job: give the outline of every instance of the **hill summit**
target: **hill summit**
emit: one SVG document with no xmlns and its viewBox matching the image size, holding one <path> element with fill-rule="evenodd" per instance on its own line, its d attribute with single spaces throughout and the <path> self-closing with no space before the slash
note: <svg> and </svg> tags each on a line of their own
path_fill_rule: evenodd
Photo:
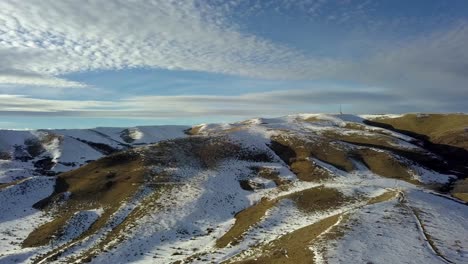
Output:
<svg viewBox="0 0 468 264">
<path fill-rule="evenodd" d="M 0 131 L 0 263 L 123 263 L 404 263 L 466 263 L 468 259 L 468 188 L 466 177 L 468 173 L 468 115 L 458 114 L 354 115 L 298 114 L 277 118 L 257 118 L 229 124 L 204 124 L 196 126 L 174 126 L 119 128 L 103 128 L 75 130 Z"/>
</svg>

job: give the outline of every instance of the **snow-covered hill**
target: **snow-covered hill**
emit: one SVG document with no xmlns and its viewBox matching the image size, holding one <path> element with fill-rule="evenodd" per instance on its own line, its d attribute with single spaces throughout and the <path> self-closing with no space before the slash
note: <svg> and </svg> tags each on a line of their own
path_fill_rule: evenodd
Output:
<svg viewBox="0 0 468 264">
<path fill-rule="evenodd" d="M 31 176 L 44 175 L 53 175 L 57 173 L 72 170 L 92 161 L 114 152 L 145 144 L 155 143 L 160 141 L 184 136 L 184 130 L 190 128 L 185 126 L 143 126 L 130 128 L 112 128 L 78 129 L 38 130 L 21 131 L 7 130 L 0 130 L 0 183 L 5 183 L 26 178 Z"/>
<path fill-rule="evenodd" d="M 34 131 L 3 131 L 0 138 L 5 153 L 10 153 L 9 166 L 25 173 L 19 176 L 0 168 L 5 184 L 0 186 L 0 263 L 80 263 L 310 263 L 468 263 L 468 208 L 463 198 L 466 191 L 460 184 L 453 196 L 449 193 L 467 174 L 467 170 L 446 156 L 448 149 L 463 154 L 463 143 L 442 145 L 410 133 L 410 127 L 399 128 L 393 119 L 405 116 L 369 116 L 301 114 L 277 118 L 259 118 L 231 124 L 205 124 L 192 127 L 146 127 L 113 129 Z M 54 164 L 50 171 L 65 172 L 52 176 L 27 176 L 28 170 L 37 171 L 34 167 L 26 167 L 46 157 L 50 158 Z M 458 126 L 439 133 L 460 137 L 452 131 L 465 131 Z M 43 148 L 35 152 L 28 138 L 35 138 Z M 76 169 L 72 170 L 67 162 L 76 162 Z M 86 163 L 82 158 L 96 161 Z M 393 127 L 384 126 L 393 123 Z"/>
</svg>

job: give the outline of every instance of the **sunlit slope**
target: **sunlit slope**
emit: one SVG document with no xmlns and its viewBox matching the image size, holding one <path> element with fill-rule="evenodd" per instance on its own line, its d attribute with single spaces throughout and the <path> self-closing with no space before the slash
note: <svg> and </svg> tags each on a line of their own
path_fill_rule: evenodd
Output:
<svg viewBox="0 0 468 264">
<path fill-rule="evenodd" d="M 377 126 L 383 127 L 411 135 L 421 140 L 423 145 L 429 150 L 439 155 L 444 156 L 453 173 L 465 178 L 468 173 L 467 157 L 468 155 L 468 115 L 464 114 L 407 114 L 399 116 L 370 116 L 366 123 Z M 460 180 L 454 183 L 453 191 L 453 195 L 468 202 L 468 189 L 466 180 Z"/>
<path fill-rule="evenodd" d="M 468 115 L 464 114 L 407 114 L 395 117 L 389 116 L 374 116 L 369 120 L 375 122 L 389 125 L 397 130 L 406 131 L 422 138 L 426 138 L 430 141 L 437 144 L 444 144 L 465 149 L 468 150 Z"/>
<path fill-rule="evenodd" d="M 0 187 L 1 210 L 10 217 L 1 218 L 0 231 L 6 239 L 0 241 L 0 263 L 36 263 L 69 262 L 118 263 L 124 262 L 153 263 L 326 263 L 368 262 L 461 263 L 466 260 L 468 241 L 468 210 L 464 202 L 450 195 L 451 183 L 462 176 L 451 174 L 452 169 L 445 156 L 428 151 L 420 140 L 404 133 L 367 124 L 361 116 L 305 114 L 276 118 L 259 118 L 231 124 L 203 124 L 186 131 L 188 135 L 114 153 L 71 171 L 54 176 L 38 176 Z M 126 131 L 124 135 L 138 137 L 138 132 Z M 375 250 L 382 244 L 387 250 Z M 34 186 L 45 186 L 39 190 Z"/>
</svg>

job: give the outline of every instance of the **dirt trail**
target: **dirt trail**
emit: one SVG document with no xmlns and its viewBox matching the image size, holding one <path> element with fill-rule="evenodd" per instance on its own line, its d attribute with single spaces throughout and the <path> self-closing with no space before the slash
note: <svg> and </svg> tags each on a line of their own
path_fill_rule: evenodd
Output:
<svg viewBox="0 0 468 264">
<path fill-rule="evenodd" d="M 398 191 L 398 200 L 400 204 L 404 207 L 412 214 L 414 218 L 421 235 L 426 243 L 425 243 L 429 250 L 441 260 L 445 263 L 446 263 L 450 264 L 455 262 L 450 260 L 442 254 L 442 253 L 437 247 L 425 228 L 424 224 L 423 224 L 419 214 L 418 209 L 416 209 L 410 205 L 408 201 L 404 192 L 400 191 L 399 193 Z"/>
</svg>

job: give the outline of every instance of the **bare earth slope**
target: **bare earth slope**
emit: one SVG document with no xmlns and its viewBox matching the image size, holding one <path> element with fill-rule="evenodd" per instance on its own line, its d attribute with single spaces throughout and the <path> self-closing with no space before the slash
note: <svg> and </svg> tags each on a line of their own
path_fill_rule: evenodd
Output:
<svg viewBox="0 0 468 264">
<path fill-rule="evenodd" d="M 158 129 L 150 127 L 67 131 L 63 130 L 26 132 L 12 131 L 0 133 L 0 140 L 4 158 L 0 172 L 3 180 L 0 186 L 0 263 L 125 263 L 446 263 L 468 263 L 468 208 L 465 202 L 466 192 L 462 185 L 468 171 L 460 160 L 453 160 L 453 154 L 466 155 L 466 137 L 468 123 L 465 115 L 443 115 L 369 116 L 302 114 L 277 118 L 253 119 L 231 124 L 204 124 L 188 129 L 184 127 Z M 49 157 L 51 163 L 45 171 L 37 170 L 33 163 Z M 67 164 L 63 161 L 76 163 L 75 168 L 58 170 Z M 74 147 L 67 151 L 65 140 L 75 140 Z M 21 173 L 13 173 L 16 167 Z M 79 162 L 84 159 L 96 161 Z"/>
</svg>

